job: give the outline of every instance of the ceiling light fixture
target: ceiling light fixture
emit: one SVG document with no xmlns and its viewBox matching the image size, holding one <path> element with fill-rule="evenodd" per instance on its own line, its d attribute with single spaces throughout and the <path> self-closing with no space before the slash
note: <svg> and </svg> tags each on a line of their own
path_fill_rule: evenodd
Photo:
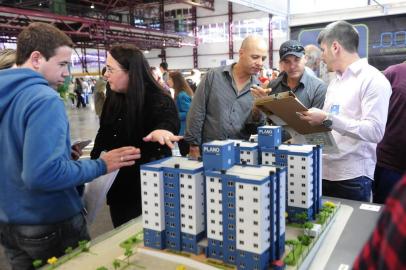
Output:
<svg viewBox="0 0 406 270">
<path fill-rule="evenodd" d="M 93 3 L 92 3 L 90 7 L 92 9 L 96 8 L 95 7 Z"/>
</svg>

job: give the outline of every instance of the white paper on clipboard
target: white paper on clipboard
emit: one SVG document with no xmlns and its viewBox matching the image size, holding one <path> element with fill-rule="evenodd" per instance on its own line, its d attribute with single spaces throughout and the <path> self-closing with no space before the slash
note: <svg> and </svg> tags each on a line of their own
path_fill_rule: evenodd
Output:
<svg viewBox="0 0 406 270">
<path fill-rule="evenodd" d="M 116 170 L 108 174 L 104 175 L 97 178 L 90 182 L 86 183 L 83 198 L 85 208 L 87 212 L 86 219 L 89 225 L 93 223 L 98 213 L 105 203 L 107 193 L 112 185 L 116 177 L 119 170 Z"/>
</svg>

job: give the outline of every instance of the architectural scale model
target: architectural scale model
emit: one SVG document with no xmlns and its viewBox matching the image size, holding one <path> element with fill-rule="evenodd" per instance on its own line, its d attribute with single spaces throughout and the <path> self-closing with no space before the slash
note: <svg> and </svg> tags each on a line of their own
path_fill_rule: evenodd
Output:
<svg viewBox="0 0 406 270">
<path fill-rule="evenodd" d="M 285 247 L 285 214 L 287 210 L 289 219 L 294 221 L 297 214 L 306 213 L 311 220 L 319 210 L 321 202 L 321 147 L 307 145 L 281 145 L 281 128 L 274 126 L 263 126 L 258 129 L 258 143 L 234 140 L 209 142 L 203 145 L 203 162 L 180 157 L 172 157 L 160 160 L 141 166 L 143 212 L 144 246 L 157 249 L 168 249 L 198 254 L 204 252 L 207 257 L 217 259 L 229 264 L 236 265 L 238 269 L 268 269 L 272 262 L 282 259 Z"/>
</svg>

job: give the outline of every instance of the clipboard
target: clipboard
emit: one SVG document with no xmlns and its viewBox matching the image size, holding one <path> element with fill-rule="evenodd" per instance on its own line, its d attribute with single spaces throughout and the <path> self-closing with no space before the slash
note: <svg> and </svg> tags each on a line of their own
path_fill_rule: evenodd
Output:
<svg viewBox="0 0 406 270">
<path fill-rule="evenodd" d="M 266 97 L 255 99 L 254 104 L 262 111 L 269 116 L 275 115 L 285 122 L 287 126 L 288 126 L 294 130 L 298 133 L 303 135 L 308 134 L 316 133 L 325 132 L 331 131 L 331 129 L 324 126 L 323 125 L 315 126 L 310 125 L 307 121 L 301 120 L 296 113 L 302 111 L 307 111 L 307 109 L 297 98 L 291 91 L 287 91 L 280 93 L 274 94 Z"/>
</svg>

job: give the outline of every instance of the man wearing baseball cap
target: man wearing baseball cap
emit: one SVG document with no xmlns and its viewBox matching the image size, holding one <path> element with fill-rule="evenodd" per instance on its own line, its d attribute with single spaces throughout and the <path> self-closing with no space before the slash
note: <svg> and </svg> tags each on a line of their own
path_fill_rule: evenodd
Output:
<svg viewBox="0 0 406 270">
<path fill-rule="evenodd" d="M 292 91 L 303 104 L 308 108 L 314 107 L 319 108 L 323 107 L 327 87 L 325 83 L 316 77 L 310 74 L 305 68 L 306 61 L 304 56 L 305 52 L 304 48 L 300 42 L 296 40 L 288 40 L 281 45 L 279 50 L 280 60 L 280 68 L 283 72 L 277 78 L 269 83 L 268 89 L 256 88 L 252 88 L 251 91 L 254 97 L 262 97 L 268 94 L 274 94 L 288 91 Z"/>
</svg>

